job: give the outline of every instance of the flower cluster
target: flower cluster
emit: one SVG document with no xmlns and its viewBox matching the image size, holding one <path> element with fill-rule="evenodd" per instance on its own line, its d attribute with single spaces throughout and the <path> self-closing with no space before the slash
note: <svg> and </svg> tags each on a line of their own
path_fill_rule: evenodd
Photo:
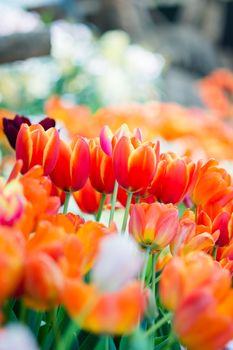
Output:
<svg viewBox="0 0 233 350">
<path fill-rule="evenodd" d="M 12 314 L 22 322 L 29 324 L 43 349 L 50 344 L 60 350 L 69 349 L 75 340 L 73 335 L 76 331 L 76 340 L 85 349 L 85 342 L 92 341 L 99 342 L 99 348 L 104 337 L 106 348 L 122 349 L 127 334 L 129 342 L 134 342 L 135 333 L 147 347 L 164 349 L 180 343 L 191 350 L 221 350 L 233 337 L 233 291 L 231 284 L 233 269 L 233 188 L 231 176 L 213 159 L 195 162 L 187 157 L 181 157 L 171 152 L 162 152 L 159 142 L 144 141 L 140 129 L 131 130 L 124 124 L 114 132 L 106 125 L 97 137 L 90 139 L 76 135 L 68 142 L 63 140 L 53 122 L 31 125 L 27 118 L 18 116 L 12 121 L 4 120 L 4 130 L 11 144 L 15 149 L 16 159 L 14 167 L 7 180 L 0 180 L 0 301 L 2 326 L 12 320 Z M 68 211 L 71 195 L 77 204 L 80 215 Z M 95 215 L 95 220 L 84 221 L 84 213 Z M 107 223 L 101 222 L 104 209 L 108 215 Z M 90 331 L 89 341 L 79 330 Z M 125 335 L 120 340 L 114 339 L 115 335 Z M 2 330 L 2 336 L 8 332 L 7 327 Z M 96 334 L 100 334 L 103 338 L 96 338 Z M 123 219 L 119 219 L 123 210 Z"/>
</svg>

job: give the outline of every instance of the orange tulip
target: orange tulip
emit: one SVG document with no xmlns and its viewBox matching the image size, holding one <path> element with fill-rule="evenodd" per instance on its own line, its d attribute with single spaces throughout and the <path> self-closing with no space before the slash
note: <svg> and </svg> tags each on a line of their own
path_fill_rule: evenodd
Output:
<svg viewBox="0 0 233 350">
<path fill-rule="evenodd" d="M 158 169 L 149 189 L 149 193 L 155 195 L 158 200 L 164 203 L 171 203 L 176 204 L 181 202 L 189 192 L 193 179 L 195 171 L 196 165 L 189 158 L 185 157 L 179 158 L 175 153 L 167 153 L 161 154 L 160 159 L 158 165 Z"/>
<path fill-rule="evenodd" d="M 29 126 L 26 124 L 22 124 L 19 131 L 16 142 L 16 159 L 23 159 L 23 166 L 21 170 L 23 174 L 35 165 L 39 165 L 43 166 L 44 174 L 47 175 L 51 173 L 54 168 L 58 158 L 59 146 L 59 136 L 58 131 L 54 128 L 49 128 L 46 132 L 40 124 L 37 124 Z"/>
<path fill-rule="evenodd" d="M 197 222 L 199 227 L 199 231 L 201 228 L 202 230 L 206 229 L 206 227 L 205 223 L 207 223 L 208 221 L 209 231 L 214 236 L 216 245 L 220 246 L 221 247 L 227 245 L 233 237 L 233 215 L 228 212 L 224 210 L 220 212 L 216 216 L 212 221 L 208 215 L 208 214 L 203 211 L 197 213 Z"/>
<path fill-rule="evenodd" d="M 160 296 L 162 302 L 167 309 L 174 310 L 190 295 L 201 288 L 211 288 L 213 295 L 219 298 L 224 297 L 225 291 L 229 289 L 231 285 L 231 280 L 229 272 L 221 268 L 220 264 L 213 260 L 212 257 L 203 252 L 193 252 L 183 257 L 176 256 L 172 258 L 165 267 L 162 273 L 160 283 Z"/>
<path fill-rule="evenodd" d="M 68 311 L 71 316 L 82 328 L 90 331 L 96 333 L 123 334 L 131 332 L 138 324 L 138 322 L 142 316 L 146 305 L 145 295 L 141 287 L 140 283 L 135 281 L 131 282 L 119 291 L 111 293 L 100 293 L 93 284 L 87 285 L 80 281 L 76 280 L 69 280 L 65 286 L 63 296 L 63 302 Z"/>
<path fill-rule="evenodd" d="M 100 223 L 89 221 L 82 225 L 78 231 L 77 236 L 81 242 L 83 246 L 84 253 L 85 259 L 85 265 L 84 263 L 85 271 L 83 272 L 87 273 L 92 267 L 96 257 L 99 250 L 99 246 L 101 241 L 106 235 L 111 234 L 116 232 L 116 227 L 114 223 L 113 222 L 109 228 Z"/>
<path fill-rule="evenodd" d="M 170 243 L 170 249 L 173 255 L 187 254 L 193 251 L 203 251 L 207 252 L 212 251 L 216 241 L 219 236 L 219 231 L 212 232 L 212 224 L 206 213 L 206 216 L 202 215 L 198 217 L 199 221 L 201 218 L 206 219 L 208 217 L 209 221 L 205 221 L 196 223 L 195 218 L 195 214 L 190 210 L 186 210 L 181 218 L 179 223 L 179 227 L 176 234 Z"/>
<path fill-rule="evenodd" d="M 57 162 L 50 176 L 54 184 L 58 187 L 65 191 L 77 191 L 81 189 L 85 184 L 89 175 L 90 163 L 90 159 L 89 148 L 87 143 L 82 137 L 76 136 L 78 137 L 74 137 L 69 145 L 61 139 L 60 144 L 58 158 Z"/>
<path fill-rule="evenodd" d="M 199 167 L 193 189 L 192 196 L 193 201 L 196 205 L 200 205 L 211 217 L 210 213 L 211 213 L 210 209 L 215 206 L 218 210 L 220 209 L 233 199 L 233 187 L 231 184 L 231 176 L 223 169 L 218 167 L 218 162 L 212 159 L 207 162 Z"/>
<path fill-rule="evenodd" d="M 112 193 L 114 188 L 115 181 L 115 177 L 113 169 L 112 158 L 105 153 L 102 149 L 97 139 L 92 139 L 89 144 L 91 165 L 90 168 L 90 175 L 89 175 L 91 183 L 95 190 L 102 193 Z"/>
<path fill-rule="evenodd" d="M 176 311 L 173 319 L 174 330 L 182 344 L 190 350 L 198 350 L 202 349 L 209 350 L 218 350 L 225 349 L 225 345 L 233 338 L 233 290 L 229 288 L 223 292 L 221 297 L 215 296 L 211 288 L 205 287 L 207 288 L 201 288 L 196 291 L 185 299 L 180 305 Z"/>
<path fill-rule="evenodd" d="M 20 281 L 22 277 L 23 272 L 24 260 L 24 240 L 20 232 L 7 227 L 1 226 L 0 229 L 0 286 L 1 284 L 0 293 L 0 305 L 4 302 L 6 298 L 12 296 L 18 287 Z"/>
<path fill-rule="evenodd" d="M 25 301 L 28 306 L 37 310 L 45 310 L 55 306 L 59 304 L 64 283 L 64 279 L 61 270 L 54 260 L 48 255 L 42 252 L 38 252 L 30 255 L 26 260 L 24 275 L 23 286 L 24 297 Z"/>
<path fill-rule="evenodd" d="M 167 204 L 167 205 L 156 202 L 157 203 L 149 204 L 144 203 L 132 205 L 131 210 L 129 224 L 129 231 L 134 237 L 142 246 L 149 247 L 156 250 L 160 250 L 169 244 L 177 232 L 179 223 L 178 214 L 179 216 L 178 209 L 171 204 Z"/>
<path fill-rule="evenodd" d="M 89 178 L 86 183 L 82 189 L 76 192 L 73 192 L 73 196 L 78 206 L 82 211 L 82 212 L 90 214 L 94 214 L 98 211 L 101 199 L 101 194 L 95 190 L 91 184 Z"/>
<path fill-rule="evenodd" d="M 130 138 L 123 136 L 118 142 L 114 148 L 113 157 L 113 163 L 115 175 L 119 185 L 128 191 L 133 192 L 138 192 L 143 190 L 147 188 L 150 184 L 154 176 L 156 171 L 159 154 L 159 143 L 156 144 L 152 143 L 141 143 L 138 139 L 134 138 Z"/>
<path fill-rule="evenodd" d="M 50 179 L 47 177 L 43 176 L 43 169 L 39 166 L 35 166 L 20 178 L 20 181 L 23 187 L 24 196 L 26 197 L 25 211 L 23 215 L 17 224 L 17 227 L 27 236 L 34 230 L 37 223 L 40 218 L 44 216 L 51 215 L 55 214 L 58 210 L 60 206 L 60 200 L 57 196 L 50 196 L 52 187 Z"/>
</svg>

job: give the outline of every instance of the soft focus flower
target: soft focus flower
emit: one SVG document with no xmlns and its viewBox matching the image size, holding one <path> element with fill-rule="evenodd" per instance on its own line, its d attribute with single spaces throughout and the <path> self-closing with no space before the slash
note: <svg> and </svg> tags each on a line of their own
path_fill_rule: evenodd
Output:
<svg viewBox="0 0 233 350">
<path fill-rule="evenodd" d="M 116 227 L 114 223 L 113 222 L 109 228 L 99 223 L 90 221 L 85 223 L 81 226 L 77 232 L 77 236 L 82 243 L 85 258 L 84 271 L 86 273 L 92 268 L 99 251 L 101 241 L 107 236 L 116 232 Z"/>
<path fill-rule="evenodd" d="M 174 330 L 183 345 L 184 344 L 189 350 L 198 350 L 202 349 L 211 350 L 218 350 L 225 349 L 225 345 L 233 338 L 233 290 L 231 289 L 225 290 L 221 297 L 215 296 L 212 290 L 207 288 L 201 288 L 186 298 L 179 306 L 175 313 L 173 322 L 174 326 Z"/>
<path fill-rule="evenodd" d="M 179 222 L 178 215 L 178 209 L 171 204 L 167 204 L 167 205 L 156 202 L 151 204 L 144 203 L 132 205 L 131 210 L 129 224 L 129 231 L 131 235 L 133 235 L 137 242 L 139 242 L 142 246 L 147 247 L 151 247 L 152 250 L 159 250 L 167 246 L 176 234 L 178 229 Z"/>
<path fill-rule="evenodd" d="M 20 232 L 14 229 L 0 226 L 0 281 L 1 288 L 0 289 L 0 305 L 4 302 L 7 297 L 12 296 L 17 288 L 23 273 L 24 257 L 24 240 Z"/>
<path fill-rule="evenodd" d="M 91 274 L 93 282 L 99 290 L 110 292 L 117 291 L 138 275 L 143 264 L 143 256 L 134 240 L 129 237 L 121 235 L 110 235 L 103 239 L 100 244 L 99 252 L 96 258 Z"/>
<path fill-rule="evenodd" d="M 181 202 L 185 197 L 190 189 L 191 184 L 193 179 L 194 173 L 196 167 L 194 162 L 192 162 L 189 158 L 185 157 L 179 157 L 174 153 L 165 153 L 160 155 L 157 172 L 153 180 L 149 189 L 149 193 L 155 195 L 158 200 L 164 203 L 171 203 L 176 204 Z"/>
<path fill-rule="evenodd" d="M 26 304 L 30 307 L 40 310 L 48 309 L 57 305 L 60 301 L 61 294 L 63 289 L 64 282 L 63 275 L 61 270 L 54 260 L 48 255 L 42 252 L 37 252 L 39 253 L 30 254 L 25 263 L 25 267 L 23 283 L 23 294 Z"/>
<path fill-rule="evenodd" d="M 40 124 L 36 124 L 29 126 L 25 123 L 21 125 L 17 138 L 16 143 L 16 159 L 23 159 L 23 166 L 21 170 L 23 174 L 35 165 L 41 165 L 44 170 L 44 174 L 48 176 L 54 168 L 58 158 L 59 146 L 59 136 L 58 131 L 54 128 L 49 128 L 46 132 Z"/>
<path fill-rule="evenodd" d="M 141 283 L 137 281 L 130 282 L 117 292 L 109 293 L 100 293 L 93 283 L 88 285 L 79 280 L 68 280 L 65 286 L 63 294 L 63 302 L 70 316 L 84 329 L 96 333 L 118 334 L 118 335 L 132 332 L 142 317 L 147 303 L 147 299 L 144 292 L 141 287 Z"/>
<path fill-rule="evenodd" d="M 92 139 L 89 144 L 90 154 L 90 174 L 89 176 L 91 183 L 95 190 L 102 193 L 112 193 L 114 188 L 115 180 L 115 174 L 114 176 L 112 157 L 107 155 L 102 149 L 97 139 Z"/>
<path fill-rule="evenodd" d="M 15 149 L 17 136 L 20 129 L 21 125 L 25 123 L 30 126 L 31 124 L 30 120 L 27 117 L 23 116 L 16 115 L 13 119 L 7 118 L 3 118 L 3 130 L 12 148 Z M 50 118 L 45 118 L 38 123 L 42 125 L 45 131 L 52 127 L 55 127 L 56 123 L 54 119 Z"/>
<path fill-rule="evenodd" d="M 90 214 L 94 214 L 98 211 L 101 199 L 101 194 L 95 190 L 91 184 L 89 178 L 86 183 L 82 189 L 76 192 L 73 192 L 73 196 L 78 206 L 81 210 L 82 212 Z"/>
<path fill-rule="evenodd" d="M 0 330 L 0 350 L 24 350 L 28 349 L 33 350 L 39 350 L 39 347 L 37 345 L 33 335 L 29 329 L 25 326 L 21 324 L 10 324 Z"/>
<path fill-rule="evenodd" d="M 213 295 L 221 299 L 224 295 L 225 291 L 229 289 L 231 285 L 231 280 L 229 272 L 221 268 L 220 264 L 214 261 L 212 257 L 203 252 L 193 252 L 183 257 L 173 257 L 165 267 L 162 273 L 160 283 L 160 296 L 162 302 L 167 309 L 176 310 L 183 301 L 187 297 L 200 288 L 211 288 Z"/>
<path fill-rule="evenodd" d="M 55 167 L 50 175 L 52 180 L 54 184 L 63 190 L 68 191 L 77 191 L 81 189 L 85 184 L 89 175 L 90 165 L 90 159 L 89 148 L 87 142 L 81 137 L 78 136 L 73 138 L 70 144 L 68 144 L 62 140 L 60 140 L 60 144 L 58 158 Z"/>
<path fill-rule="evenodd" d="M 141 191 L 149 186 L 155 174 L 157 166 L 159 154 L 159 143 L 156 144 L 152 143 L 142 143 L 136 138 L 130 138 L 123 136 L 119 140 L 114 149 L 113 158 L 113 163 L 115 175 L 119 185 L 128 191 L 133 192 L 137 192 Z"/>
<path fill-rule="evenodd" d="M 19 221 L 22 216 L 24 212 L 25 206 L 25 200 L 23 192 L 23 188 L 18 180 L 13 180 L 5 184 L 0 177 L 0 225 L 12 226 Z"/>
</svg>

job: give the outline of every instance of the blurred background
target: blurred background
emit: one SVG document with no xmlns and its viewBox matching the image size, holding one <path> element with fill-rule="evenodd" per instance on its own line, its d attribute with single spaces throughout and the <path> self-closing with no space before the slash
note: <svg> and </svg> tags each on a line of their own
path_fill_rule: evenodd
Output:
<svg viewBox="0 0 233 350">
<path fill-rule="evenodd" d="M 78 132 L 92 137 L 87 119 L 95 114 L 95 133 L 99 125 L 107 122 L 114 128 L 121 122 L 132 120 L 144 129 L 147 136 L 160 136 L 167 142 L 177 142 L 181 153 L 198 157 L 213 156 L 220 160 L 233 159 L 233 73 L 233 1 L 227 0 L 7 0 L 0 0 L 0 116 L 23 114 L 31 117 L 45 114 L 62 120 L 69 129 L 69 124 L 76 125 L 70 132 Z"/>
</svg>

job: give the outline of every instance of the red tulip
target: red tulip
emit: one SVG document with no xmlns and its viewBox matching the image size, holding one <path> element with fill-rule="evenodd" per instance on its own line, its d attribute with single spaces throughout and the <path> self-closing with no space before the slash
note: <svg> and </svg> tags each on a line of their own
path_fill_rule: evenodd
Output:
<svg viewBox="0 0 233 350">
<path fill-rule="evenodd" d="M 157 166 L 159 155 L 159 143 L 154 144 L 150 142 L 146 143 L 142 143 L 136 138 L 129 138 L 123 135 L 114 148 L 113 159 L 113 163 L 116 179 L 121 187 L 125 189 L 130 192 L 137 192 L 141 191 L 149 186 L 155 174 Z"/>
<path fill-rule="evenodd" d="M 24 174 L 31 168 L 35 165 L 40 165 L 43 167 L 45 175 L 49 175 L 55 167 L 58 158 L 59 146 L 59 135 L 57 130 L 52 127 L 45 131 L 43 127 L 39 124 L 29 126 L 26 124 L 22 124 L 19 131 L 16 142 L 16 159 L 23 159 L 23 166 L 21 172 Z"/>
<path fill-rule="evenodd" d="M 85 184 L 89 175 L 90 165 L 90 159 L 89 148 L 87 143 L 82 137 L 76 136 L 78 137 L 73 138 L 70 145 L 60 139 L 60 145 L 57 163 L 53 171 L 50 176 L 54 184 L 58 187 L 65 191 L 77 191 L 81 189 Z"/>
</svg>

